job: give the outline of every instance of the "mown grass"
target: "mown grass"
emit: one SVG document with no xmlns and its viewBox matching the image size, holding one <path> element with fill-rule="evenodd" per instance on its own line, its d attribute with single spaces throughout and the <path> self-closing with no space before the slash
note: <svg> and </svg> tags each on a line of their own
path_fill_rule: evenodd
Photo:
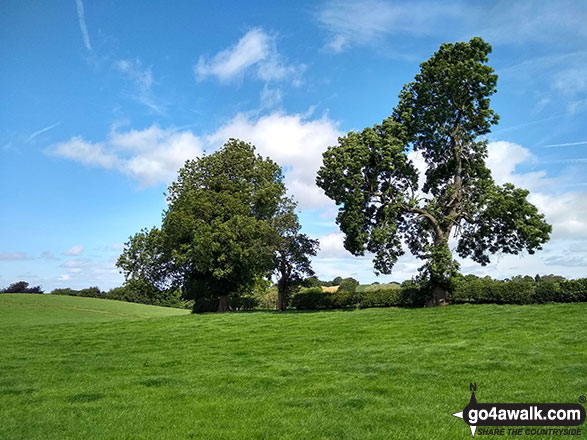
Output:
<svg viewBox="0 0 587 440">
<path fill-rule="evenodd" d="M 115 320 L 103 322 L 57 323 L 41 325 L 2 324 L 0 380 L 0 439 L 423 439 L 465 439 L 471 437 L 465 422 L 450 415 L 463 409 L 469 398 L 469 382 L 476 382 L 479 402 L 573 402 L 587 391 L 587 303 L 533 306 L 454 306 L 435 309 L 380 309 L 279 314 L 268 312 L 174 316 L 139 320 Z"/>
</svg>

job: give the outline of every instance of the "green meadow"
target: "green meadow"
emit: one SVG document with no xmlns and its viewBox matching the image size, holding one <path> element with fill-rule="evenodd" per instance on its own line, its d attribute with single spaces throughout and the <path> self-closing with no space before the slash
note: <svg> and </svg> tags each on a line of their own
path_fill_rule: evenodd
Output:
<svg viewBox="0 0 587 440">
<path fill-rule="evenodd" d="M 587 307 L 586 303 L 526 306 L 466 305 L 427 309 L 379 309 L 309 312 L 252 312 L 194 315 L 179 310 L 97 299 L 40 295 L 0 295 L 0 440 L 119 439 L 471 439 L 467 424 L 450 415 L 463 409 L 470 397 L 469 382 L 476 382 L 478 402 L 574 402 L 587 392 Z"/>
</svg>

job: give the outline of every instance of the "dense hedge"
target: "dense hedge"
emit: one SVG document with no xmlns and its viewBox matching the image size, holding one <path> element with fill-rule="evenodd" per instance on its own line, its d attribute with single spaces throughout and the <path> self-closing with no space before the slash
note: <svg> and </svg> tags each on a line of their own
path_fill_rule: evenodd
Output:
<svg viewBox="0 0 587 440">
<path fill-rule="evenodd" d="M 467 303 L 526 304 L 556 302 L 587 302 L 587 278 L 573 280 L 551 281 L 544 281 L 512 280 L 500 281 L 489 278 L 479 278 L 471 276 L 456 278 L 453 283 L 454 287 L 451 296 L 451 303 Z"/>
<path fill-rule="evenodd" d="M 587 278 L 572 280 L 559 280 L 555 281 L 551 278 L 545 281 L 535 281 L 531 279 L 521 278 L 503 281 L 494 280 L 490 278 L 480 278 L 471 275 L 455 277 L 453 284 L 450 294 L 450 302 L 454 304 L 468 303 L 479 304 L 489 303 L 502 304 L 531 304 L 553 302 L 587 302 Z M 374 290 L 357 292 L 339 291 L 333 293 L 323 292 L 321 288 L 315 287 L 303 289 L 293 296 L 291 305 L 299 310 L 317 310 L 321 309 L 385 307 L 397 306 L 402 307 L 422 307 L 425 303 L 428 293 L 426 288 L 414 281 L 406 281 L 398 288 L 385 288 Z"/>
<path fill-rule="evenodd" d="M 422 306 L 425 301 L 425 291 L 414 282 L 408 281 L 402 284 L 401 288 L 385 288 L 378 290 L 365 291 L 361 292 L 338 291 L 333 293 L 323 292 L 321 288 L 315 287 L 302 289 L 293 296 L 291 305 L 299 310 L 311 310 L 328 309 L 347 308 L 352 307 L 356 308 L 387 307 L 396 306 L 411 307 Z"/>
</svg>

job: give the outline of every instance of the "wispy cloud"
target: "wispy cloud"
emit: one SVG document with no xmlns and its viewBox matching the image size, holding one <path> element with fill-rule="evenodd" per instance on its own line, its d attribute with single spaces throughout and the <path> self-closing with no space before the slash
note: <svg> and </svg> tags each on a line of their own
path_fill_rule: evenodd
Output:
<svg viewBox="0 0 587 440">
<path fill-rule="evenodd" d="M 543 148 L 547 148 L 564 147 L 571 146 L 586 145 L 587 143 L 587 141 L 578 141 L 580 142 L 562 143 L 556 144 L 544 145 Z"/>
<path fill-rule="evenodd" d="M 336 0 L 326 2 L 316 15 L 319 23 L 329 34 L 326 48 L 338 53 L 355 46 L 367 45 L 378 42 L 390 35 L 402 33 L 410 35 L 429 35 L 437 32 L 444 27 L 432 26 L 435 22 L 443 20 L 445 24 L 447 19 L 459 19 L 466 14 L 465 10 L 454 5 L 449 5 L 430 2 L 425 3 L 419 2 L 400 3 L 377 0 L 368 0 L 360 2 L 349 0 Z"/>
<path fill-rule="evenodd" d="M 34 132 L 27 138 L 25 142 L 28 143 L 41 134 L 46 132 L 60 125 L 62 121 L 58 121 L 58 122 Z"/>
<path fill-rule="evenodd" d="M 568 43 L 569 35 L 574 36 L 578 42 L 584 42 L 587 35 L 587 29 L 584 25 L 587 15 L 587 3 L 565 0 L 557 2 L 538 2 L 530 0 L 483 2 L 468 2 L 456 0 L 452 2 L 408 1 L 367 0 L 359 2 L 348 0 L 329 0 L 322 3 L 316 14 L 317 21 L 327 33 L 326 48 L 337 53 L 353 47 L 378 44 L 391 36 L 397 37 L 394 41 L 394 46 L 401 46 L 405 37 L 410 39 L 429 36 L 450 37 L 461 34 L 463 39 L 473 35 L 481 35 L 493 44 L 515 46 L 529 43 L 550 44 Z"/>
<path fill-rule="evenodd" d="M 124 59 L 122 60 L 118 60 L 114 65 L 120 72 L 125 73 L 128 77 L 134 81 L 141 90 L 146 91 L 150 90 L 153 84 L 153 80 L 151 68 L 144 68 L 140 60 L 138 59 L 132 60 Z"/>
<path fill-rule="evenodd" d="M 26 260 L 31 259 L 33 258 L 26 253 L 24 252 L 11 252 L 9 253 L 0 253 L 0 261 L 11 261 Z"/>
<path fill-rule="evenodd" d="M 237 79 L 242 79 L 246 72 L 253 69 L 259 79 L 267 81 L 274 81 L 292 78 L 297 81 L 305 69 L 304 64 L 290 65 L 285 63 L 276 48 L 275 37 L 266 33 L 260 28 L 254 28 L 246 33 L 235 45 L 221 51 L 210 59 L 205 56 L 200 56 L 194 67 L 194 72 L 197 80 L 201 81 L 209 77 L 215 77 L 222 82 L 227 82 Z"/>
<path fill-rule="evenodd" d="M 68 256 L 78 256 L 82 254 L 84 250 L 84 247 L 80 245 L 76 245 L 63 252 L 63 255 Z"/>
<path fill-rule="evenodd" d="M 281 89 L 277 88 L 270 88 L 266 85 L 265 85 L 260 95 L 260 104 L 262 109 L 266 109 L 274 107 L 280 104 L 282 100 L 283 96 Z"/>
<path fill-rule="evenodd" d="M 132 98 L 159 114 L 164 115 L 165 113 L 165 109 L 161 104 L 157 102 L 153 95 L 152 87 L 155 82 L 153 78 L 152 72 L 150 67 L 144 67 L 141 61 L 138 59 L 123 59 L 119 60 L 114 63 L 114 68 L 126 76 L 133 83 L 135 90 L 132 94 Z"/>
<path fill-rule="evenodd" d="M 85 18 L 84 5 L 82 0 L 76 0 L 76 3 L 78 20 L 84 43 L 85 46 L 88 51 L 92 51 L 92 48 L 88 31 Z"/>
<path fill-rule="evenodd" d="M 572 35 L 582 41 L 587 35 L 587 29 L 584 25 L 587 14 L 587 3 L 568 0 L 561 0 L 557 2 L 538 2 L 531 0 L 519 0 L 514 2 L 502 0 L 495 4 L 486 2 L 469 10 L 473 14 L 467 22 L 468 29 L 474 29 L 494 44 L 518 45 L 529 43 L 555 44 L 563 42 L 568 45 L 567 39 Z"/>
<path fill-rule="evenodd" d="M 39 258 L 41 259 L 50 260 L 58 260 L 58 259 L 52 252 L 47 250 L 42 252 Z"/>
</svg>

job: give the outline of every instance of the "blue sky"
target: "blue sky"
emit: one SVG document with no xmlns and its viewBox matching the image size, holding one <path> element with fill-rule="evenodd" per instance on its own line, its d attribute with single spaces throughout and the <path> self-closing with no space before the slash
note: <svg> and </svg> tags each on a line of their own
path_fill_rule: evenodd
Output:
<svg viewBox="0 0 587 440">
<path fill-rule="evenodd" d="M 46 288 L 98 286 L 104 290 L 123 283 L 114 263 L 126 239 L 141 228 L 160 224 L 166 187 L 185 160 L 216 149 L 233 136 L 250 142 L 285 168 L 288 190 L 298 199 L 304 231 L 321 240 L 321 250 L 313 265 L 321 279 L 351 275 L 363 282 L 402 280 L 412 277 L 421 263 L 408 255 L 399 261 L 392 275 L 375 277 L 369 256 L 355 259 L 342 248 L 342 236 L 334 222 L 336 208 L 313 183 L 322 152 L 341 135 L 379 122 L 391 114 L 401 87 L 417 73 L 419 63 L 429 58 L 442 42 L 465 41 L 478 34 L 494 46 L 489 62 L 499 75 L 498 90 L 491 103 L 502 119 L 489 136 L 489 163 L 498 184 L 508 181 L 531 190 L 531 199 L 554 226 L 552 238 L 543 251 L 531 256 L 497 256 L 485 268 L 462 260 L 463 272 L 502 277 L 518 274 L 557 273 L 572 277 L 587 276 L 587 31 L 587 3 L 580 1 L 453 2 L 339 1 L 311 2 L 132 2 L 75 0 L 60 2 L 4 1 L 0 9 L 0 94 L 0 172 L 3 212 L 0 233 L 0 287 L 22 279 Z"/>
</svg>

